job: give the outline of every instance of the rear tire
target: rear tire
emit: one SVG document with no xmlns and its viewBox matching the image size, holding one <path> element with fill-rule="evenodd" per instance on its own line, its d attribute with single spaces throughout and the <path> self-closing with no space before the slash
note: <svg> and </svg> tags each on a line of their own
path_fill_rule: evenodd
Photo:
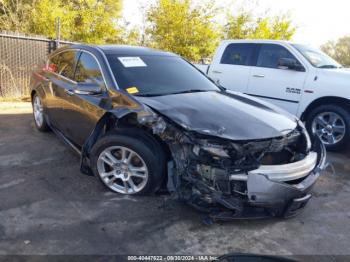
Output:
<svg viewBox="0 0 350 262">
<path fill-rule="evenodd" d="M 334 104 L 328 105 L 322 105 L 312 110 L 307 117 L 306 122 L 306 128 L 311 136 L 318 135 L 328 150 L 333 151 L 337 151 L 345 149 L 349 146 L 350 136 L 350 112 L 342 107 Z"/>
<path fill-rule="evenodd" d="M 108 189 L 114 192 L 127 195 L 142 195 L 154 193 L 159 189 L 165 177 L 165 161 L 164 152 L 158 142 L 150 137 L 145 132 L 135 129 L 122 129 L 108 133 L 98 140 L 92 149 L 90 154 L 91 166 L 93 172 L 102 182 Z"/>
<path fill-rule="evenodd" d="M 35 93 L 32 98 L 32 104 L 34 121 L 37 129 L 41 132 L 46 132 L 50 131 L 50 129 L 45 118 L 44 109 L 43 105 L 42 100 L 38 94 L 36 93 Z"/>
</svg>

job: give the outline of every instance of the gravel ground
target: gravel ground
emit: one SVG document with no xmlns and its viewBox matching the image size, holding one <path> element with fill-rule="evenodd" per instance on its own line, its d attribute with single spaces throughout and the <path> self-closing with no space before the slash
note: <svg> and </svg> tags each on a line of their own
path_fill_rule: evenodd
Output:
<svg viewBox="0 0 350 262">
<path fill-rule="evenodd" d="M 217 255 L 232 252 L 243 252 L 285 255 L 308 255 L 313 254 L 350 255 L 350 153 L 328 154 L 328 161 L 333 165 L 335 172 L 326 171 L 315 186 L 313 199 L 303 213 L 293 219 L 272 219 L 218 223 L 208 226 L 202 223 L 202 216 L 190 207 L 172 200 L 165 202 L 169 197 L 165 195 L 148 197 L 124 197 L 107 191 L 96 178 L 84 175 L 79 172 L 79 157 L 64 144 L 52 133 L 43 134 L 36 131 L 29 103 L 0 103 L 0 255 L 15 254 L 210 254 Z"/>
</svg>

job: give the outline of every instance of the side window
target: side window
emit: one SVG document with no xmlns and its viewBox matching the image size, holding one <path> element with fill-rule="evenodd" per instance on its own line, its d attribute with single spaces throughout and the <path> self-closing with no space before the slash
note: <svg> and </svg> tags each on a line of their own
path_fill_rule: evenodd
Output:
<svg viewBox="0 0 350 262">
<path fill-rule="evenodd" d="M 274 44 L 263 44 L 260 49 L 257 61 L 257 66 L 259 67 L 272 68 L 278 68 L 278 62 L 280 58 L 286 58 L 293 59 L 297 60 L 287 49 L 282 46 Z"/>
<path fill-rule="evenodd" d="M 247 65 L 252 65 L 252 60 L 254 48 L 254 44 L 244 44 L 238 43 L 236 44 L 229 44 L 226 48 L 221 59 L 221 64 L 242 65 L 249 66 Z"/>
<path fill-rule="evenodd" d="M 77 52 L 75 51 L 65 51 L 63 52 L 58 54 L 52 57 L 49 61 L 49 63 L 48 70 L 56 73 L 66 77 L 70 79 L 73 79 L 74 75 L 75 66 L 77 59 Z"/>
<path fill-rule="evenodd" d="M 47 66 L 48 71 L 55 72 L 53 73 L 58 73 L 58 68 L 60 64 L 60 61 L 61 57 L 59 53 L 58 55 L 56 55 L 50 58 L 48 64 L 48 68 Z"/>
<path fill-rule="evenodd" d="M 88 83 L 96 83 L 103 86 L 104 82 L 103 77 L 98 64 L 95 58 L 91 55 L 85 52 L 82 52 L 78 62 L 76 71 L 75 76 L 75 81 L 79 82 Z"/>
</svg>

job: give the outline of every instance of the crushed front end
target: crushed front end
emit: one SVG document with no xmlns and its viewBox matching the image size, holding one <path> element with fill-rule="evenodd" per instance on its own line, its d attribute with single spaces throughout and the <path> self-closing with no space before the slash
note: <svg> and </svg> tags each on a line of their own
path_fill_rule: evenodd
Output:
<svg viewBox="0 0 350 262">
<path fill-rule="evenodd" d="M 285 131 L 280 137 L 257 140 L 243 140 L 235 141 L 220 137 L 220 130 L 215 134 L 208 132 L 204 134 L 207 130 L 195 131 L 189 131 L 168 119 L 165 121 L 163 117 L 154 114 L 150 116 L 138 116 L 139 123 L 147 126 L 169 147 L 171 158 L 168 164 L 168 177 L 167 186 L 168 190 L 199 210 L 209 213 L 210 217 L 215 220 L 222 220 L 246 218 L 281 217 L 290 217 L 295 215 L 303 209 L 311 197 L 310 191 L 325 167 L 326 155 L 324 146 L 317 137 L 312 144 L 303 124 L 299 122 L 294 130 Z"/>
<path fill-rule="evenodd" d="M 300 122 L 297 128 L 280 137 L 270 139 L 249 141 L 232 141 L 209 135 L 208 136 L 194 132 L 185 132 L 169 125 L 160 136 L 169 145 L 173 160 L 169 165 L 168 172 L 168 190 L 177 193 L 180 198 L 201 211 L 208 212 L 210 217 L 215 220 L 222 220 L 244 218 L 258 218 L 275 216 L 282 217 L 294 216 L 302 210 L 311 197 L 310 191 L 324 167 L 326 155 L 323 144 L 316 138 L 312 145 L 303 125 Z"/>
</svg>

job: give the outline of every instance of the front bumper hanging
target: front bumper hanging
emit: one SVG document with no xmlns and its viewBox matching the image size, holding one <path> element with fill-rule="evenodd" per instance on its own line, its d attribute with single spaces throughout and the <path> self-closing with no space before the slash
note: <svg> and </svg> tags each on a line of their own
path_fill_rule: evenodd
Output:
<svg viewBox="0 0 350 262">
<path fill-rule="evenodd" d="M 301 161 L 289 164 L 276 166 L 263 166 L 256 170 L 251 171 L 247 174 L 235 175 L 230 175 L 230 180 L 241 181 L 241 183 L 246 183 L 247 189 L 247 200 L 240 202 L 240 209 L 229 212 L 215 211 L 210 213 L 210 217 L 215 220 L 222 220 L 248 218 L 281 217 L 291 217 L 296 215 L 302 211 L 311 198 L 310 192 L 320 175 L 321 171 L 325 168 L 326 158 L 326 152 L 324 146 L 319 139 L 315 139 L 312 150 L 308 156 Z M 230 198 L 222 196 L 226 201 L 230 201 Z M 221 198 L 218 202 L 219 204 L 222 200 Z"/>
</svg>

